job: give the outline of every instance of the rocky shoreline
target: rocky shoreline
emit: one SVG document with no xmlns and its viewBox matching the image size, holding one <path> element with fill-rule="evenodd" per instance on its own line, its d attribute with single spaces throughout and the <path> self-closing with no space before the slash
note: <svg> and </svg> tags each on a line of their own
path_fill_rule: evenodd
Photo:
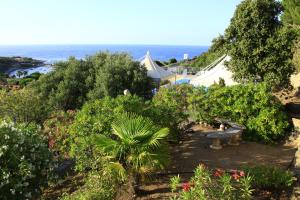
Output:
<svg viewBox="0 0 300 200">
<path fill-rule="evenodd" d="M 0 72 L 9 74 L 10 72 L 21 69 L 25 69 L 37 67 L 46 65 L 45 62 L 45 61 L 35 59 L 26 57 L 21 57 L 18 56 L 14 57 L 0 57 Z"/>
</svg>

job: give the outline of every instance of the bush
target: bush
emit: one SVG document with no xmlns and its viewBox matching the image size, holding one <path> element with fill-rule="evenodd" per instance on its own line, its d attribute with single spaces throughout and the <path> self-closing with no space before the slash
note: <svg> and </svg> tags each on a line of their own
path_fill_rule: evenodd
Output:
<svg viewBox="0 0 300 200">
<path fill-rule="evenodd" d="M 94 142 L 90 136 L 99 134 L 109 136 L 111 135 L 111 124 L 118 116 L 124 112 L 129 112 L 138 113 L 143 111 L 144 104 L 142 99 L 136 96 L 119 96 L 115 99 L 113 98 L 107 97 L 103 99 L 94 101 L 87 103 L 83 106 L 82 110 L 77 113 L 74 122 L 70 127 L 69 131 L 70 135 L 69 141 L 70 147 L 70 152 L 71 156 L 76 156 L 76 161 L 77 169 L 82 170 L 88 167 L 90 167 L 96 158 L 93 155 L 93 146 Z"/>
<path fill-rule="evenodd" d="M 69 157 L 67 155 L 68 149 L 67 145 L 67 141 L 69 137 L 69 130 L 68 132 L 69 126 L 73 123 L 75 116 L 76 112 L 71 110 L 70 110 L 66 112 L 62 111 L 60 111 L 53 113 L 45 122 L 44 120 L 43 127 L 44 127 L 43 131 L 47 137 L 49 142 L 49 147 L 52 151 L 57 153 L 61 155 L 62 155 L 63 158 Z"/>
<path fill-rule="evenodd" d="M 15 200 L 30 199 L 33 197 L 38 197 L 40 194 L 41 188 L 47 184 L 47 175 L 50 168 L 51 158 L 51 154 L 48 149 L 47 144 L 47 140 L 43 138 L 38 128 L 34 125 L 30 125 L 26 127 L 23 125 L 16 125 L 2 121 L 0 124 L 0 199 L 7 200 Z"/>
<path fill-rule="evenodd" d="M 253 178 L 252 183 L 253 186 L 259 188 L 263 188 L 280 189 L 290 187 L 294 182 L 296 180 L 292 173 L 293 172 L 283 170 L 279 168 L 271 166 L 257 166 L 255 167 L 245 167 L 244 169 L 247 174 L 248 174 Z"/>
<path fill-rule="evenodd" d="M 111 200 L 115 199 L 115 197 L 117 190 L 118 186 L 121 183 L 116 176 L 108 172 L 110 171 L 105 171 L 106 169 L 105 170 L 97 171 L 93 171 L 87 174 L 86 180 L 84 185 L 74 192 L 70 194 L 63 194 L 63 196 L 59 199 L 62 200 Z"/>
<path fill-rule="evenodd" d="M 214 85 L 207 89 L 205 88 L 201 88 L 195 89 L 193 95 L 189 98 L 190 108 L 190 112 L 192 113 L 196 120 L 203 121 L 212 122 L 216 117 L 231 120 L 246 126 L 246 134 L 243 135 L 249 139 L 257 141 L 272 142 L 282 139 L 289 127 L 288 117 L 283 110 L 283 106 L 281 104 L 271 93 L 269 87 L 265 84 L 248 84 L 246 85 L 239 85 L 227 87 L 221 87 L 217 85 Z"/>
<path fill-rule="evenodd" d="M 172 139 L 178 139 L 178 137 L 182 127 L 181 126 L 183 122 L 187 121 L 188 117 L 187 109 L 188 105 L 187 99 L 192 90 L 191 86 L 183 84 L 184 85 L 177 85 L 170 88 L 160 88 L 159 92 L 153 97 L 151 104 L 144 113 L 144 115 L 151 118 L 155 123 L 161 127 L 168 127 L 172 136 Z"/>
<path fill-rule="evenodd" d="M 21 89 L 23 90 L 11 91 L 7 92 L 0 89 L 0 114 L 3 118 L 7 118 L 13 121 L 23 123 L 29 123 L 33 122 L 40 123 L 44 121 L 48 115 L 49 108 L 45 102 L 43 102 L 41 98 L 35 93 L 31 90 L 25 89 Z"/>
<path fill-rule="evenodd" d="M 181 184 L 182 188 L 178 192 L 178 186 L 180 186 L 180 176 L 173 177 L 170 184 L 172 193 L 179 192 L 173 195 L 172 200 L 177 200 L 181 199 L 188 200 L 202 199 L 205 200 L 207 199 L 212 200 L 227 199 L 231 200 L 235 199 L 246 200 L 251 199 L 252 192 L 251 187 L 251 177 L 247 175 L 242 171 L 232 171 L 230 174 L 220 169 L 218 169 L 213 172 L 208 170 L 205 166 L 201 165 L 195 169 L 194 176 L 190 180 L 190 182 Z"/>
</svg>

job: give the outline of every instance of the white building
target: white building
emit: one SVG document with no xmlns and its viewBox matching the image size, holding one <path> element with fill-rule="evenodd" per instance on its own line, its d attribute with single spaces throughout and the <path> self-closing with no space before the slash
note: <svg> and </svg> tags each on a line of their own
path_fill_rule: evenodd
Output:
<svg viewBox="0 0 300 200">
<path fill-rule="evenodd" d="M 146 67 L 147 71 L 147 75 L 152 78 L 158 81 L 167 79 L 173 75 L 172 73 L 164 69 L 156 64 L 153 60 L 150 55 L 150 52 L 148 51 L 144 58 L 141 62 L 141 65 L 144 65 Z"/>
<path fill-rule="evenodd" d="M 220 78 L 224 79 L 227 86 L 239 84 L 233 80 L 232 76 L 233 74 L 226 68 L 225 63 L 231 60 L 230 56 L 224 55 L 213 63 L 201 71 L 197 73 L 197 74 L 192 80 L 191 78 L 190 84 L 194 85 L 195 86 L 204 86 L 208 87 L 214 84 L 214 83 L 218 83 Z"/>
</svg>

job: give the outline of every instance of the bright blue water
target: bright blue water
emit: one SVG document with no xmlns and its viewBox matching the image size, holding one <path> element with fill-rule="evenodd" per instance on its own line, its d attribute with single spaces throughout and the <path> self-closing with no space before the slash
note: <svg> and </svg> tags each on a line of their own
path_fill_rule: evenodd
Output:
<svg viewBox="0 0 300 200">
<path fill-rule="evenodd" d="M 144 56 L 148 50 L 149 50 L 153 59 L 158 60 L 165 61 L 171 58 L 175 58 L 178 60 L 182 60 L 185 53 L 189 54 L 189 57 L 192 58 L 208 50 L 208 46 L 177 46 L 155 45 L 52 45 L 12 46 L 0 46 L 0 56 L 15 56 L 30 57 L 47 61 L 49 63 L 53 63 L 60 60 L 66 60 L 68 57 L 73 56 L 77 58 L 83 58 L 87 55 L 92 55 L 99 51 L 122 52 L 127 52 L 131 54 L 134 59 L 138 59 Z"/>
<path fill-rule="evenodd" d="M 188 54 L 190 59 L 203 53 L 207 51 L 209 47 L 205 46 L 178 46 L 156 45 L 41 45 L 9 46 L 0 46 L 0 56 L 14 56 L 29 57 L 45 61 L 51 64 L 63 60 L 67 60 L 71 55 L 79 59 L 84 57 L 88 55 L 92 55 L 96 53 L 101 51 L 120 52 L 127 52 L 136 60 L 140 59 L 145 55 L 147 51 L 150 51 L 152 58 L 156 60 L 165 61 L 171 58 L 175 58 L 178 60 L 182 60 L 184 54 Z M 41 66 L 39 68 L 31 69 L 27 69 L 28 74 L 35 72 L 48 73 L 52 68 Z M 9 74 L 13 75 L 17 72 L 14 71 Z"/>
</svg>

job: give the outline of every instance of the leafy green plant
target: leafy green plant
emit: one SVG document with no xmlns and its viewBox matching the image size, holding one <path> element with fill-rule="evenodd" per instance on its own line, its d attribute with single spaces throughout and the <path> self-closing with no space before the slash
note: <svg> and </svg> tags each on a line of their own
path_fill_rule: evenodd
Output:
<svg viewBox="0 0 300 200">
<path fill-rule="evenodd" d="M 283 138 L 289 127 L 288 118 L 281 104 L 272 94 L 269 88 L 266 84 L 244 84 L 246 85 L 241 85 L 221 87 L 218 85 L 214 85 L 209 88 L 196 88 L 188 99 L 191 116 L 199 121 L 204 121 L 211 123 L 216 117 L 231 120 L 246 126 L 246 130 L 244 136 L 245 138 L 257 141 L 262 141 L 270 143 Z"/>
<path fill-rule="evenodd" d="M 51 161 L 52 157 L 47 145 L 47 140 L 42 135 L 39 129 L 34 125 L 16 125 L 12 123 L 1 121 L 0 124 L 0 199 L 7 200 L 19 200 L 37 198 L 40 194 L 42 187 L 47 186 L 47 178 L 49 171 L 51 168 Z"/>
<path fill-rule="evenodd" d="M 120 173 L 120 169 L 115 167 L 114 163 L 111 163 L 107 160 L 99 158 L 99 160 L 101 159 L 101 167 L 98 166 L 98 168 L 96 171 L 95 169 L 89 172 L 84 174 L 85 178 L 85 184 L 77 190 L 72 193 L 68 194 L 68 193 L 63 194 L 60 200 L 111 200 L 115 199 L 116 194 L 119 187 L 124 180 L 124 176 L 117 174 Z"/>
<path fill-rule="evenodd" d="M 45 102 L 43 102 L 39 95 L 28 89 L 21 89 L 23 90 L 11 91 L 7 92 L 0 89 L 0 114 L 2 118 L 7 118 L 13 121 L 23 123 L 29 123 L 33 122 L 38 123 L 42 123 L 47 117 L 50 109 Z"/>
<path fill-rule="evenodd" d="M 171 135 L 170 140 L 178 140 L 180 133 L 182 129 L 182 124 L 187 121 L 188 117 L 187 109 L 188 105 L 187 99 L 189 95 L 192 91 L 192 87 L 188 85 L 182 84 L 184 85 L 177 85 L 170 88 L 161 88 L 157 94 L 156 93 L 151 102 L 142 115 L 149 117 L 158 125 L 162 127 L 169 127 Z"/>
<path fill-rule="evenodd" d="M 192 200 L 196 199 L 203 200 L 220 200 L 218 199 L 235 200 L 237 199 L 242 200 L 246 200 L 251 199 L 252 193 L 251 184 L 252 178 L 244 173 L 243 171 L 233 171 L 230 173 L 224 171 L 220 169 L 213 171 L 208 170 L 204 165 L 199 165 L 195 170 L 194 175 L 189 182 L 181 184 L 182 189 L 178 190 L 180 179 L 179 177 L 172 178 L 170 184 L 173 195 L 171 198 L 173 200 Z"/>
<path fill-rule="evenodd" d="M 254 187 L 261 188 L 266 188 L 279 189 L 286 188 L 292 186 L 292 185 L 296 179 L 292 173 L 292 172 L 288 170 L 284 170 L 277 167 L 271 166 L 258 166 L 254 167 L 245 167 L 244 170 L 247 173 L 253 178 L 252 184 Z"/>
<path fill-rule="evenodd" d="M 162 169 L 168 162 L 168 155 L 165 140 L 169 133 L 168 128 L 159 129 L 150 119 L 140 116 L 133 114 L 126 114 L 121 115 L 113 122 L 112 127 L 113 131 L 112 133 L 117 139 L 112 139 L 107 137 L 103 135 L 95 135 L 91 137 L 96 141 L 96 146 L 102 150 L 106 154 L 112 156 L 117 160 L 123 164 L 125 168 L 127 167 L 135 173 L 141 174 L 150 172 L 157 168 Z"/>
<path fill-rule="evenodd" d="M 69 151 L 70 156 L 76 156 L 76 168 L 80 170 L 84 170 L 85 168 L 90 167 L 96 158 L 93 154 L 94 146 L 94 141 L 90 137 L 91 135 L 95 135 L 99 134 L 109 136 L 111 135 L 112 122 L 121 114 L 124 112 L 133 112 L 137 113 L 142 112 L 143 108 L 143 102 L 141 98 L 134 95 L 124 96 L 123 95 L 116 98 L 107 97 L 100 100 L 97 100 L 86 103 L 80 111 L 76 114 L 75 119 L 68 131 L 70 135 L 68 141 L 65 142 L 70 145 L 70 153 Z"/>
<path fill-rule="evenodd" d="M 129 175 L 129 180 L 134 188 L 137 183 L 137 179 L 139 175 L 146 175 L 155 170 L 164 168 L 168 164 L 169 158 L 166 140 L 169 133 L 168 128 L 159 129 L 149 118 L 146 118 L 133 114 L 125 113 L 116 119 L 112 125 L 113 132 L 112 138 L 102 135 L 95 135 L 91 136 L 95 143 L 96 147 L 106 155 L 114 160 L 118 166 L 122 166 Z"/>
</svg>

